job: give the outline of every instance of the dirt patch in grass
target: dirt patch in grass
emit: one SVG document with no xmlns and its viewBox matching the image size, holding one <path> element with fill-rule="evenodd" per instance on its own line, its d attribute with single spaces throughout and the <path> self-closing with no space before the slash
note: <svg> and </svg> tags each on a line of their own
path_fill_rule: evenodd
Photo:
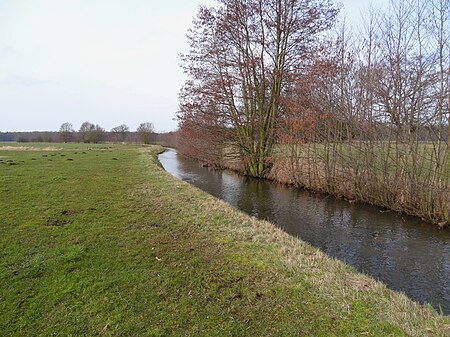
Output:
<svg viewBox="0 0 450 337">
<path fill-rule="evenodd" d="M 45 221 L 45 226 L 50 226 L 61 227 L 66 225 L 70 223 L 70 221 L 66 219 L 57 218 L 55 219 L 47 219 L 46 223 Z"/>
<path fill-rule="evenodd" d="M 70 224 L 74 221 L 73 216 L 77 214 L 82 213 L 81 211 L 68 209 L 61 210 L 63 211 L 58 212 L 53 216 L 47 218 L 44 224 L 46 226 L 62 227 Z"/>
</svg>

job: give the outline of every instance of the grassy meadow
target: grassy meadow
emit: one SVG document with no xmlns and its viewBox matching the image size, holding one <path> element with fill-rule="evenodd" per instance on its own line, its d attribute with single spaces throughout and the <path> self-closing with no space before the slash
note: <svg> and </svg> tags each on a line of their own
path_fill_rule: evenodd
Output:
<svg viewBox="0 0 450 337">
<path fill-rule="evenodd" d="M 0 144 L 0 336 L 314 336 L 450 336 L 450 319 L 435 312 L 431 307 L 421 306 L 340 262 L 329 258 L 315 248 L 276 229 L 272 224 L 249 217 L 201 191 L 172 177 L 162 169 L 155 155 L 164 149 L 158 146 L 59 144 Z"/>
</svg>

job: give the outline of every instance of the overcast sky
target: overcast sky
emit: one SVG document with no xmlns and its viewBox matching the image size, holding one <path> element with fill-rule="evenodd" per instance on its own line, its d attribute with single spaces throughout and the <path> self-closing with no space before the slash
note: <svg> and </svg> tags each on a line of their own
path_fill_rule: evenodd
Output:
<svg viewBox="0 0 450 337">
<path fill-rule="evenodd" d="M 185 35 L 200 4 L 215 4 L 213 0 L 0 0 L 0 131 L 58 130 L 61 123 L 70 122 L 76 130 L 86 120 L 108 129 L 126 123 L 133 131 L 141 122 L 153 122 L 157 131 L 170 131 L 176 129 L 175 115 L 178 105 L 177 94 L 185 78 L 179 64 L 178 54 L 187 50 Z M 357 21 L 361 10 L 369 6 L 370 0 L 343 0 L 344 11 L 350 21 Z M 373 4 L 384 3 L 388 0 L 372 0 Z"/>
</svg>

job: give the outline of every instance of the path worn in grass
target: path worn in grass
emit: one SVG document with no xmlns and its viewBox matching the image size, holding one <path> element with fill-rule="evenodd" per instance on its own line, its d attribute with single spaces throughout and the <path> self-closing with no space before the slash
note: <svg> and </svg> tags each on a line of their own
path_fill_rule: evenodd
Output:
<svg viewBox="0 0 450 337">
<path fill-rule="evenodd" d="M 333 261 L 309 245 L 291 237 L 265 222 L 256 221 L 195 188 L 172 177 L 161 169 L 155 158 L 158 147 L 63 145 L 58 145 L 56 149 L 0 150 L 0 335 L 11 336 L 66 335 L 165 336 L 169 335 L 248 336 L 272 336 L 427 335 L 445 335 L 450 333 L 449 318 L 438 316 L 432 309 L 419 306 L 337 261 Z"/>
</svg>

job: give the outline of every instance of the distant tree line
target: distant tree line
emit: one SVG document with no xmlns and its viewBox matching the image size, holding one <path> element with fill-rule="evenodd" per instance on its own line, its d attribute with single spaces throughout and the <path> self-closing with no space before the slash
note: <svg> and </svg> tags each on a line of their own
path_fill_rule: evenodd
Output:
<svg viewBox="0 0 450 337">
<path fill-rule="evenodd" d="M 122 124 L 107 131 L 99 125 L 87 121 L 82 124 L 78 130 L 75 130 L 72 124 L 68 122 L 63 123 L 60 127 L 59 131 L 43 131 L 21 132 L 0 132 L 0 142 L 62 142 L 67 143 L 72 142 L 95 143 L 109 142 L 132 143 L 140 143 L 145 144 L 158 143 L 167 146 L 175 146 L 176 132 L 162 133 L 156 133 L 153 124 L 148 122 L 141 123 L 135 131 L 131 131 L 127 125 Z"/>
</svg>

